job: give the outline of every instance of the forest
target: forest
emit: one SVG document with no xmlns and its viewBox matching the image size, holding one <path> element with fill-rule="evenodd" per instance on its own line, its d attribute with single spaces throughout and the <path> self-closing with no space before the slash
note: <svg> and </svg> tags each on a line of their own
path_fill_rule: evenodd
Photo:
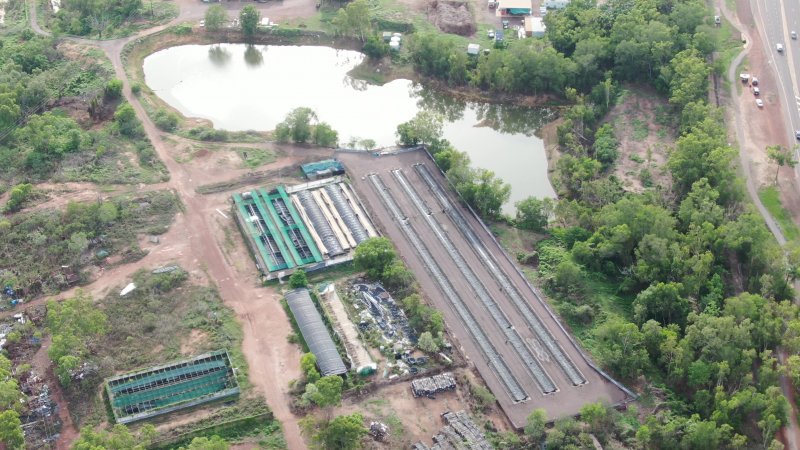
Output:
<svg viewBox="0 0 800 450">
<path fill-rule="evenodd" d="M 610 1 L 598 7 L 593 1 L 578 0 L 546 16 L 546 39 L 511 40 L 507 48 L 469 59 L 455 40 L 445 35 L 414 35 L 410 58 L 418 72 L 452 86 L 468 86 L 506 94 L 548 94 L 567 100 L 557 132 L 560 154 L 552 180 L 560 198 L 555 202 L 530 199 L 518 204 L 517 218 L 505 218 L 520 227 L 547 233 L 537 245 L 538 279 L 559 311 L 587 348 L 612 374 L 641 393 L 644 404 L 661 403 L 661 409 L 630 429 L 621 416 L 598 437 L 604 445 L 614 440 L 627 446 L 658 449 L 783 448 L 774 435 L 786 421 L 790 406 L 777 384 L 780 373 L 799 380 L 797 364 L 779 362 L 778 352 L 794 355 L 800 352 L 800 310 L 791 302 L 800 263 L 800 249 L 793 244 L 782 250 L 747 199 L 734 163 L 737 149 L 729 144 L 722 111 L 708 104 L 708 76 L 715 70 L 711 55 L 719 44 L 710 30 L 709 10 L 698 1 Z M 679 136 L 666 164 L 673 183 L 628 193 L 612 170 L 619 155 L 612 125 L 604 120 L 625 85 L 649 85 L 669 100 L 671 125 Z M 505 196 L 503 181 L 470 168 L 469 159 L 423 125 L 410 123 L 397 131 L 404 143 L 426 142 L 462 197 L 486 218 L 497 219 Z M 549 449 L 579 447 L 585 443 L 587 427 L 566 418 L 548 433 L 527 433 L 517 446 L 543 441 Z M 607 290 L 623 304 L 613 312 L 601 299 Z M 531 414 L 531 430 L 537 430 L 541 415 Z"/>
</svg>

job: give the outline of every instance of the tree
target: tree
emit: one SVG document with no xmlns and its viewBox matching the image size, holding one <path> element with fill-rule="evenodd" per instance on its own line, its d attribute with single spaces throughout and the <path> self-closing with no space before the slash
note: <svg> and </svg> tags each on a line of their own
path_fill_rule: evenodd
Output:
<svg viewBox="0 0 800 450">
<path fill-rule="evenodd" d="M 354 253 L 354 263 L 358 271 L 365 271 L 368 277 L 372 279 L 380 279 L 386 268 L 390 266 L 398 256 L 390 240 L 384 237 L 374 237 L 361 242 L 357 247 Z"/>
<path fill-rule="evenodd" d="M 130 137 L 134 137 L 140 134 L 140 124 L 133 108 L 129 103 L 122 103 L 117 109 L 114 115 L 114 119 L 121 134 Z"/>
<path fill-rule="evenodd" d="M 365 0 L 355 0 L 349 4 L 344 8 L 339 9 L 336 15 L 331 22 L 337 34 L 355 37 L 363 42 L 371 29 L 370 10 L 369 3 Z"/>
<path fill-rule="evenodd" d="M 554 202 L 551 198 L 538 199 L 534 197 L 529 197 L 516 203 L 516 225 L 520 228 L 539 232 L 543 232 L 547 226 L 554 209 Z"/>
<path fill-rule="evenodd" d="M 2 92 L 0 95 L 0 134 L 4 135 L 9 131 L 13 130 L 16 125 L 21 113 L 21 109 L 16 100 L 16 95 L 12 92 Z"/>
<path fill-rule="evenodd" d="M 241 29 L 246 41 L 250 42 L 256 34 L 260 20 L 260 12 L 252 5 L 247 5 L 240 11 L 240 23 Z"/>
<path fill-rule="evenodd" d="M 605 365 L 624 378 L 632 378 L 639 375 L 647 363 L 648 359 L 647 351 L 644 346 L 644 337 L 635 324 L 617 320 L 607 322 L 596 329 L 594 333 L 599 345 L 598 354 Z"/>
<path fill-rule="evenodd" d="M 439 347 L 436 341 L 433 336 L 428 330 L 419 335 L 417 346 L 422 350 L 427 353 L 434 353 L 439 351 Z"/>
<path fill-rule="evenodd" d="M 315 112 L 309 108 L 305 107 L 299 107 L 291 111 L 282 122 L 276 126 L 275 135 L 276 139 L 280 142 L 287 142 L 290 140 L 297 143 L 306 143 L 312 136 L 313 122 L 316 122 L 317 117 Z M 322 134 L 325 135 L 325 129 L 323 128 Z M 331 136 L 320 136 L 323 138 Z M 333 130 L 329 130 L 334 133 Z"/>
<path fill-rule="evenodd" d="M 195 437 L 187 447 L 179 447 L 179 450 L 228 450 L 230 446 L 227 441 L 218 436 L 214 435 L 209 438 L 207 437 Z"/>
<path fill-rule="evenodd" d="M 425 110 L 421 110 L 412 119 L 397 126 L 396 134 L 401 145 L 410 146 L 421 144 L 431 143 L 441 138 L 444 120 L 444 117 L 440 114 Z"/>
<path fill-rule="evenodd" d="M 695 49 L 688 49 L 679 53 L 671 60 L 669 66 L 670 78 L 670 103 L 676 106 L 677 110 L 682 110 L 685 105 L 691 102 L 701 100 L 707 96 L 708 88 L 708 76 L 712 70 Z"/>
<path fill-rule="evenodd" d="M 307 383 L 316 383 L 320 379 L 320 375 L 318 371 L 316 366 L 317 362 L 316 358 L 314 354 L 309 352 L 304 354 L 301 358 L 301 368 L 305 375 Z"/>
<path fill-rule="evenodd" d="M 49 358 L 56 363 L 56 372 L 63 385 L 67 387 L 71 379 L 71 371 L 79 366 L 81 361 L 88 355 L 88 342 L 105 333 L 107 317 L 101 310 L 95 308 L 91 297 L 79 291 L 75 297 L 59 302 L 49 301 L 46 320 L 48 328 L 52 335 L 52 342 L 48 352 Z"/>
<path fill-rule="evenodd" d="M 316 145 L 324 147 L 336 147 L 338 143 L 338 132 L 331 127 L 328 123 L 320 122 L 313 127 L 313 133 L 312 140 Z"/>
<path fill-rule="evenodd" d="M 327 424 L 324 428 L 320 430 L 316 438 L 323 446 L 323 448 L 333 450 L 353 450 L 361 447 L 360 440 L 369 432 L 363 423 L 364 419 L 360 413 L 354 413 L 350 415 L 337 416 Z"/>
<path fill-rule="evenodd" d="M 308 280 L 305 271 L 301 269 L 299 269 L 293 272 L 288 281 L 290 289 L 305 288 L 308 284 Z"/>
<path fill-rule="evenodd" d="M 25 446 L 24 434 L 22 429 L 22 425 L 18 413 L 12 409 L 7 409 L 0 413 L 0 442 L 4 443 L 7 449 L 12 450 L 24 450 Z"/>
<path fill-rule="evenodd" d="M 646 289 L 638 294 L 633 304 L 634 308 L 634 318 L 639 323 L 643 323 L 651 319 L 656 320 L 663 324 L 676 323 L 681 325 L 685 323 L 685 319 L 690 309 L 690 305 L 688 300 L 682 296 L 683 284 L 674 282 L 664 283 L 660 282 L 650 286 Z"/>
<path fill-rule="evenodd" d="M 311 397 L 311 401 L 321 407 L 325 407 L 338 405 L 340 403 L 342 394 L 343 380 L 340 376 L 334 375 L 331 375 L 320 378 L 315 384 L 317 390 L 316 394 Z"/>
<path fill-rule="evenodd" d="M 155 428 L 150 424 L 145 425 L 137 434 L 133 434 L 125 425 L 117 424 L 110 431 L 101 429 L 97 430 L 91 425 L 85 426 L 81 429 L 79 438 L 72 445 L 72 450 L 94 450 L 103 449 L 126 450 L 145 450 L 152 440 L 155 434 Z"/>
<path fill-rule="evenodd" d="M 524 430 L 525 435 L 527 436 L 535 443 L 541 442 L 545 435 L 547 419 L 546 412 L 544 409 L 538 408 L 533 411 L 527 418 L 526 424 Z"/>
<path fill-rule="evenodd" d="M 219 3 L 211 6 L 206 10 L 205 17 L 205 29 L 212 32 L 219 31 L 229 20 L 227 11 Z"/>
<path fill-rule="evenodd" d="M 484 218 L 495 219 L 499 217 L 503 204 L 509 199 L 511 188 L 509 184 L 505 183 L 499 178 L 492 171 L 484 169 L 479 169 L 475 172 L 476 176 L 471 183 L 456 184 L 456 188 L 470 205 Z"/>
<path fill-rule="evenodd" d="M 767 146 L 767 155 L 770 160 L 776 164 L 775 184 L 778 185 L 778 177 L 781 167 L 786 166 L 793 168 L 797 165 L 797 160 L 794 159 L 794 155 L 792 151 L 780 145 Z"/>
</svg>

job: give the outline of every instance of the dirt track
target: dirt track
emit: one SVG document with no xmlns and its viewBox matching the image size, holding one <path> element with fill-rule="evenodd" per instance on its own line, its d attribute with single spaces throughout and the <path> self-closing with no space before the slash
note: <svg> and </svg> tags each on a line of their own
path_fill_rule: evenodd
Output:
<svg viewBox="0 0 800 450">
<path fill-rule="evenodd" d="M 415 172 L 412 165 L 424 162 L 443 187 L 446 182 L 424 152 L 409 152 L 404 154 L 375 157 L 366 153 L 337 153 L 354 181 L 356 189 L 384 233 L 391 238 L 420 283 L 426 296 L 436 308 L 444 313 L 447 326 L 497 398 L 513 425 L 518 428 L 524 426 L 526 418 L 534 408 L 546 408 L 549 417 L 562 417 L 575 414 L 585 402 L 600 401 L 610 405 L 624 401 L 627 395 L 589 366 L 570 339 L 559 327 L 543 304 L 538 301 L 530 287 L 499 246 L 475 218 L 464 209 L 462 213 L 499 266 L 528 303 L 589 383 L 575 387 L 550 354 L 542 350 L 543 345 L 515 307 L 509 295 L 505 293 L 475 252 L 469 251 L 471 245 L 458 230 L 456 223 L 443 213 L 435 198 Z M 402 231 L 365 175 L 377 172 L 427 249 L 501 356 L 530 399 L 516 403 L 504 383 L 497 375 L 457 312 L 442 292 L 431 271 Z M 499 307 L 558 387 L 558 392 L 544 395 L 526 366 L 529 361 L 522 359 L 507 341 L 507 331 L 502 329 L 476 293 L 473 282 L 469 281 L 435 233 L 389 171 L 401 169 L 430 210 L 471 270 Z"/>
</svg>

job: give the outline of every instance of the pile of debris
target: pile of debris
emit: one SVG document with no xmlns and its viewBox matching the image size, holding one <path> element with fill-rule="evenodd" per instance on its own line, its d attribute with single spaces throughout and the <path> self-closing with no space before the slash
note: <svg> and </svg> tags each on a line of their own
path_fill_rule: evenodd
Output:
<svg viewBox="0 0 800 450">
<path fill-rule="evenodd" d="M 471 36 L 476 32 L 477 28 L 474 18 L 467 2 L 459 0 L 432 0 L 429 5 L 429 19 L 443 32 L 465 36 Z"/>
<path fill-rule="evenodd" d="M 411 383 L 411 389 L 414 397 L 427 397 L 431 399 L 435 399 L 435 394 L 446 391 L 451 391 L 455 389 L 456 383 L 452 373 L 446 372 L 441 374 L 430 377 L 426 377 L 414 380 Z"/>
<path fill-rule="evenodd" d="M 27 404 L 20 418 L 25 435 L 27 448 L 53 448 L 52 444 L 59 438 L 62 423 L 58 415 L 58 406 L 53 397 L 50 387 L 44 379 L 33 370 L 23 376 L 20 380 L 20 389 L 27 397 Z"/>
<path fill-rule="evenodd" d="M 385 423 L 374 421 L 370 423 L 369 433 L 373 438 L 374 440 L 379 441 L 383 441 L 388 434 L 389 428 Z"/>
<path fill-rule="evenodd" d="M 418 450 L 438 450 L 454 448 L 467 448 L 477 450 L 490 450 L 493 448 L 484 435 L 468 415 L 463 410 L 455 413 L 449 411 L 442 414 L 442 417 L 445 424 L 433 438 L 433 445 L 429 447 L 423 443 L 419 442 L 413 445 L 411 449 Z"/>
</svg>

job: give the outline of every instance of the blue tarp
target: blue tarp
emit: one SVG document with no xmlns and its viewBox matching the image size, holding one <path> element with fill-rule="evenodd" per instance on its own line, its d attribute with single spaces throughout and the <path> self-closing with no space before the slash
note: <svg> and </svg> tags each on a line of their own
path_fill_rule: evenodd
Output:
<svg viewBox="0 0 800 450">
<path fill-rule="evenodd" d="M 531 9 L 529 8 L 508 8 L 506 13 L 513 15 L 530 15 L 531 13 Z"/>
</svg>

